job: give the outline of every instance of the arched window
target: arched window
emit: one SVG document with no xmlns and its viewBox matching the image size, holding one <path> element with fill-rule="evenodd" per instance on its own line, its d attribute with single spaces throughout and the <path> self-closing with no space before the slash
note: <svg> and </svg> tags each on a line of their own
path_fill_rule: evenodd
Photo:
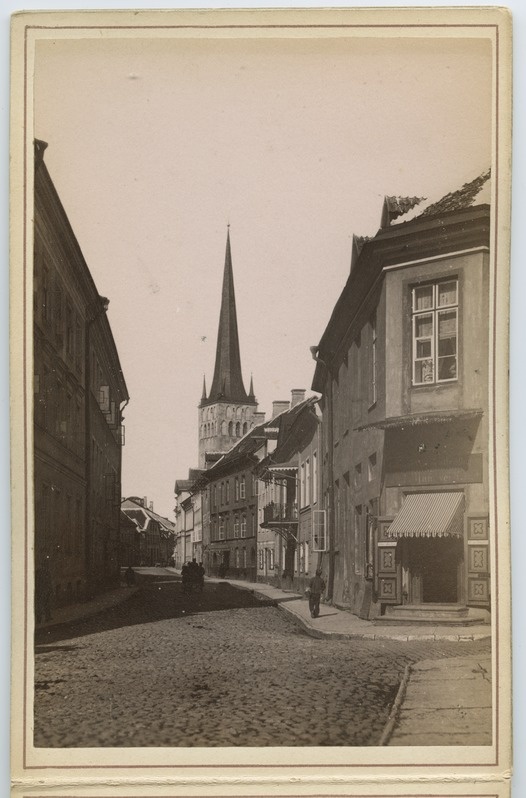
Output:
<svg viewBox="0 0 526 798">
<path fill-rule="evenodd" d="M 246 420 L 243 424 L 243 435 L 245 435 L 246 434 L 248 430 L 248 426 Z"/>
<path fill-rule="evenodd" d="M 233 424 L 231 420 L 228 425 L 228 433 L 231 437 L 233 434 Z"/>
<path fill-rule="evenodd" d="M 221 425 L 222 434 L 225 435 L 227 434 L 227 422 L 225 421 L 223 421 Z"/>
<path fill-rule="evenodd" d="M 240 422 L 237 422 L 236 425 L 236 436 L 239 437 L 241 433 L 241 427 Z"/>
</svg>

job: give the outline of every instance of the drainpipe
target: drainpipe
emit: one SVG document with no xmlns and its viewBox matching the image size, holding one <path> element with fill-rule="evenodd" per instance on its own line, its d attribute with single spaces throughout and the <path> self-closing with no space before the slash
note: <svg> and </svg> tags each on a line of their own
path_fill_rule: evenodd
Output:
<svg viewBox="0 0 526 798">
<path fill-rule="evenodd" d="M 107 298 L 99 296 L 99 308 L 88 307 L 88 312 L 93 311 L 85 318 L 85 353 L 84 358 L 85 388 L 85 427 L 84 442 L 86 491 L 85 498 L 85 557 L 86 579 L 86 597 L 91 598 L 93 586 L 92 579 L 92 551 L 91 528 L 91 502 L 92 480 L 91 445 L 91 359 L 90 355 L 91 341 L 91 329 L 94 322 L 107 311 L 110 302 Z"/>
<path fill-rule="evenodd" d="M 335 550 L 334 507 L 334 437 L 333 404 L 333 395 L 332 374 L 327 362 L 318 356 L 319 347 L 315 346 L 309 348 L 313 359 L 325 367 L 327 374 L 327 437 L 328 449 L 327 482 L 328 503 L 327 514 L 327 528 L 329 561 L 327 595 L 327 600 L 332 602 L 334 591 Z"/>
</svg>

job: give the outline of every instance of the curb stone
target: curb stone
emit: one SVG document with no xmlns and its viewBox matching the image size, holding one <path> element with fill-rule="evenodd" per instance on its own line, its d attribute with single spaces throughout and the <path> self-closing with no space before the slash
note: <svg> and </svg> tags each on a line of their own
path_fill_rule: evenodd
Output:
<svg viewBox="0 0 526 798">
<path fill-rule="evenodd" d="M 394 730 L 397 724 L 401 707 L 405 698 L 406 692 L 412 669 L 410 664 L 405 667 L 403 676 L 398 689 L 396 697 L 390 712 L 389 716 L 378 744 L 380 746 L 386 746 L 388 745 Z"/>
</svg>

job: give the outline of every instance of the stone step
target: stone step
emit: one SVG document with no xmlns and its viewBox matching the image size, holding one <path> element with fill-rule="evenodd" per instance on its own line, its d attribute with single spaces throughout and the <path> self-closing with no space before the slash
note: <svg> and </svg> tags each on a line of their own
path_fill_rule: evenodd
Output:
<svg viewBox="0 0 526 798">
<path fill-rule="evenodd" d="M 410 624 L 421 625 L 471 625 L 488 623 L 488 613 L 483 610 L 472 609 L 460 604 L 438 604 L 428 603 L 415 605 L 398 605 L 386 607 L 385 614 L 376 618 L 375 623 L 399 624 L 404 625 Z"/>
</svg>

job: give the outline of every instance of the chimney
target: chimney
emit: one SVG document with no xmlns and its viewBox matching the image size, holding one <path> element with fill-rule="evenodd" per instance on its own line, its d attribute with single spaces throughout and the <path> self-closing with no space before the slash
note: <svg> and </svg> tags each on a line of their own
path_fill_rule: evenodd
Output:
<svg viewBox="0 0 526 798">
<path fill-rule="evenodd" d="M 149 510 L 153 512 L 154 508 L 154 506 L 153 501 L 150 501 L 149 504 Z"/>
<path fill-rule="evenodd" d="M 276 418 L 280 414 L 285 411 L 289 410 L 290 404 L 288 400 L 275 400 L 272 404 L 272 419 Z"/>
<path fill-rule="evenodd" d="M 253 417 L 254 425 L 256 426 L 265 422 L 265 413 L 263 412 L 256 412 L 255 414 L 254 412 L 252 419 Z"/>
<path fill-rule="evenodd" d="M 142 506 L 147 509 L 148 505 L 147 497 L 145 496 L 142 500 Z"/>
<path fill-rule="evenodd" d="M 303 401 L 304 401 L 305 397 L 306 391 L 305 389 L 292 389 L 291 394 L 291 406 L 292 408 Z"/>
</svg>

